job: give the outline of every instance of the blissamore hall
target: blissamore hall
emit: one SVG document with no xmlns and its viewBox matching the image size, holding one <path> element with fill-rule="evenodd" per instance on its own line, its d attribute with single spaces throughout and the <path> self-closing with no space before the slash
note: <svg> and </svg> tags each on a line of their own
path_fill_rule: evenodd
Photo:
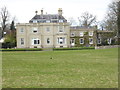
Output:
<svg viewBox="0 0 120 90">
<path fill-rule="evenodd" d="M 96 26 L 92 27 L 83 27 L 77 26 L 71 27 L 69 23 L 64 17 L 62 14 L 62 10 L 60 7 L 57 14 L 44 14 L 43 10 L 41 10 L 41 14 L 38 14 L 36 10 L 36 15 L 28 22 L 30 23 L 18 23 L 17 26 L 17 44 L 17 48 L 60 48 L 75 47 L 79 47 L 83 46 L 87 47 L 99 45 L 106 44 L 112 44 L 113 38 L 114 40 L 113 33 L 114 32 L 108 31 L 103 31 L 97 30 L 97 28 Z"/>
</svg>

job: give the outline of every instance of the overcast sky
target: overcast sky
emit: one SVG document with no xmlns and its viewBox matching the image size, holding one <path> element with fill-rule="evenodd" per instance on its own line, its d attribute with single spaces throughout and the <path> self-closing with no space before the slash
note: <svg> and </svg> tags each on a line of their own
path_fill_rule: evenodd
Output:
<svg viewBox="0 0 120 90">
<path fill-rule="evenodd" d="M 63 16 L 68 19 L 69 18 L 74 17 L 72 18 L 77 19 L 83 12 L 87 11 L 92 14 L 97 16 L 98 21 L 102 20 L 103 19 L 108 7 L 108 4 L 113 0 L 0 0 L 0 8 L 4 6 L 6 6 L 10 13 L 12 17 L 16 16 L 18 22 L 23 23 L 28 23 L 31 18 L 35 15 L 35 12 L 37 9 L 39 13 L 42 8 L 43 8 L 45 15 L 47 11 L 48 14 L 57 14 L 58 12 L 58 8 L 62 8 L 63 10 Z"/>
</svg>

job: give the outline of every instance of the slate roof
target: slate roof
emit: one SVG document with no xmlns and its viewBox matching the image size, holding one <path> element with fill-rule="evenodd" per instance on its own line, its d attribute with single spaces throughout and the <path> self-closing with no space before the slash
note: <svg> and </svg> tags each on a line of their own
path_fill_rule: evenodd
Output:
<svg viewBox="0 0 120 90">
<path fill-rule="evenodd" d="M 62 15 L 54 14 L 47 14 L 43 15 L 36 15 L 28 22 L 33 23 L 35 21 L 37 21 L 37 23 L 46 23 L 46 21 L 53 22 L 51 23 L 56 23 L 60 21 L 58 20 L 63 20 L 63 22 L 67 22 L 67 21 Z"/>
<path fill-rule="evenodd" d="M 90 26 L 92 27 L 88 27 L 80 26 L 73 26 L 69 28 L 72 29 L 76 29 L 74 30 L 79 29 L 93 29 L 95 27 Z"/>
</svg>

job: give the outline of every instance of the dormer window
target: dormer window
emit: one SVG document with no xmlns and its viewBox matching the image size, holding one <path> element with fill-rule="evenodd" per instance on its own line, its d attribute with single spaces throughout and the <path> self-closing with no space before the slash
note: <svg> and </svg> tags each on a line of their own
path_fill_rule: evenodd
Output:
<svg viewBox="0 0 120 90">
<path fill-rule="evenodd" d="M 63 23 L 63 20 L 59 20 L 60 23 Z"/>
<path fill-rule="evenodd" d="M 33 23 L 37 23 L 37 20 L 33 20 Z"/>
<path fill-rule="evenodd" d="M 46 20 L 46 23 L 50 23 L 50 20 Z"/>
</svg>

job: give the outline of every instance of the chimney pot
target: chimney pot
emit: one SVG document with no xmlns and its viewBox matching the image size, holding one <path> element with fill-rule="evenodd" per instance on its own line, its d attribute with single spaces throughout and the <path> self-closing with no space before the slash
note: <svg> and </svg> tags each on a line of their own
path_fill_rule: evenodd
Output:
<svg viewBox="0 0 120 90">
<path fill-rule="evenodd" d="M 41 15 L 43 15 L 43 9 L 41 9 Z"/>
<path fill-rule="evenodd" d="M 59 8 L 58 10 L 58 14 L 61 15 L 62 15 L 62 8 Z"/>
</svg>

